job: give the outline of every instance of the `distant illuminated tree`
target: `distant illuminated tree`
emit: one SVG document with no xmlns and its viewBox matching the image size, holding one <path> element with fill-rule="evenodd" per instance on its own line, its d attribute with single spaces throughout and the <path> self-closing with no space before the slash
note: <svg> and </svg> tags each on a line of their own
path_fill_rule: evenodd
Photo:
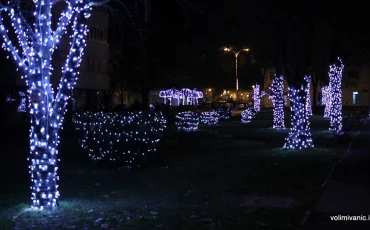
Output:
<svg viewBox="0 0 370 230">
<path fill-rule="evenodd" d="M 274 119 L 273 117 L 273 128 L 277 129 L 284 128 L 285 128 L 284 119 L 284 83 L 283 76 L 276 76 L 273 80 L 270 90 L 272 91 L 273 112 Z"/>
<path fill-rule="evenodd" d="M 336 64 L 330 65 L 329 70 L 329 86 L 331 103 L 330 110 L 330 130 L 334 132 L 340 132 L 342 129 L 342 75 L 344 67 L 343 61 L 339 58 L 338 59 L 338 64 Z"/>
<path fill-rule="evenodd" d="M 311 87 L 311 76 L 307 76 L 309 75 L 305 76 L 305 80 L 307 84 L 306 93 L 307 93 L 306 104 L 306 108 L 307 114 L 308 116 L 312 116 L 312 112 L 311 95 L 310 91 Z"/>
<path fill-rule="evenodd" d="M 254 110 L 257 112 L 259 112 L 261 107 L 261 94 L 260 85 L 256 84 L 254 87 Z"/>
<path fill-rule="evenodd" d="M 331 103 L 331 99 L 330 90 L 329 86 L 326 86 L 322 87 L 322 105 L 325 105 L 324 113 L 324 117 L 326 118 L 330 118 Z"/>
<path fill-rule="evenodd" d="M 56 29 L 52 30 L 52 6 L 61 1 L 55 0 L 34 0 L 33 25 L 29 24 L 21 12 L 20 1 L 9 2 L 5 5 L 0 6 L 1 19 L 0 24 L 0 32 L 4 41 L 2 47 L 7 51 L 22 73 L 28 89 L 29 103 L 29 111 L 31 118 L 29 168 L 31 176 L 31 197 L 34 209 L 51 209 L 57 206 L 59 197 L 58 184 L 59 177 L 57 171 L 59 135 L 66 109 L 67 102 L 71 97 L 78 75 L 78 71 L 86 44 L 86 38 L 88 30 L 87 20 L 90 15 L 91 7 L 95 5 L 101 5 L 101 3 L 95 3 L 89 0 L 65 0 L 66 7 L 60 15 Z M 52 56 L 63 34 L 67 34 L 69 30 L 70 48 L 62 72 L 62 76 L 56 93 L 54 93 L 50 80 L 52 73 Z M 18 41 L 12 41 L 10 34 L 3 21 L 4 13 L 8 14 L 12 26 Z"/>
</svg>

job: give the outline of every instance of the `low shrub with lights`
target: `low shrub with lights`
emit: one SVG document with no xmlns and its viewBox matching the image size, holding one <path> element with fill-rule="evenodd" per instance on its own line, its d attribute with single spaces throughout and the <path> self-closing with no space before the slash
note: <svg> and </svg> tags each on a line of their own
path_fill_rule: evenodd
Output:
<svg viewBox="0 0 370 230">
<path fill-rule="evenodd" d="M 242 119 L 241 118 L 242 123 L 247 123 L 251 122 L 251 120 L 255 117 L 256 113 L 256 111 L 255 110 L 251 108 L 248 108 L 241 113 Z"/>
<path fill-rule="evenodd" d="M 188 131 L 190 131 L 197 130 L 199 125 L 199 117 L 195 112 L 187 111 L 183 111 L 185 112 L 181 112 L 176 115 L 176 125 L 179 130 Z"/>
<path fill-rule="evenodd" d="M 215 125 L 217 124 L 219 120 L 218 113 L 217 113 L 213 111 L 211 112 L 202 112 L 200 115 L 200 122 L 203 124 L 211 125 Z"/>
<path fill-rule="evenodd" d="M 219 120 L 226 120 L 230 119 L 231 115 L 231 109 L 227 108 L 219 108 L 214 111 L 218 114 Z"/>
<path fill-rule="evenodd" d="M 157 145 L 161 138 L 166 127 L 166 121 L 161 112 L 156 112 L 152 111 L 147 113 L 141 112 L 126 112 L 122 113 L 106 112 L 85 112 L 76 114 L 75 126 L 79 133 L 79 140 L 83 149 L 88 151 L 90 158 L 95 161 L 114 161 L 120 164 L 132 166 L 138 166 L 147 160 L 150 154 L 155 152 Z"/>
</svg>

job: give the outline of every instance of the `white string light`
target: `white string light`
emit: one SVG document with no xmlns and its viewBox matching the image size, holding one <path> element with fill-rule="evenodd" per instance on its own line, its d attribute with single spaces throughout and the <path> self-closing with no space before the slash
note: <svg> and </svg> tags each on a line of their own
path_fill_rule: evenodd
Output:
<svg viewBox="0 0 370 230">
<path fill-rule="evenodd" d="M 329 80 L 330 100 L 331 104 L 330 109 L 330 127 L 329 129 L 334 132 L 338 132 L 342 131 L 342 75 L 344 67 L 344 65 L 340 58 L 338 58 L 338 60 L 339 64 L 334 64 L 329 66 Z"/>
<path fill-rule="evenodd" d="M 331 98 L 330 91 L 331 93 L 329 86 L 325 86 L 323 87 L 322 88 L 322 105 L 325 105 L 324 113 L 324 117 L 326 118 L 330 118 L 331 102 Z"/>
<path fill-rule="evenodd" d="M 308 116 L 312 116 L 313 115 L 312 112 L 311 95 L 310 91 L 311 85 L 311 76 L 307 76 L 309 75 L 305 76 L 305 80 L 307 84 L 306 93 L 307 93 L 306 102 L 306 108 L 307 114 Z"/>
<path fill-rule="evenodd" d="M 80 113 L 76 114 L 75 127 L 81 134 L 79 139 L 82 148 L 88 152 L 91 159 L 95 161 L 115 161 L 132 166 L 139 166 L 150 154 L 155 152 L 157 145 L 161 138 L 166 127 L 166 121 L 161 112 L 151 111 L 147 113 L 139 112 L 129 112 L 124 114 L 116 113 L 107 113 L 99 112 L 95 113 L 89 112 Z"/>
<path fill-rule="evenodd" d="M 219 120 L 226 120 L 230 119 L 231 115 L 231 109 L 227 108 L 219 108 L 214 111 L 218 114 Z"/>
<path fill-rule="evenodd" d="M 285 128 L 284 119 L 284 80 L 283 76 L 276 77 L 276 75 L 274 79 L 270 88 L 271 92 L 272 90 L 273 114 L 274 118 L 273 119 L 273 128 L 278 129 Z"/>
<path fill-rule="evenodd" d="M 211 112 L 201 112 L 200 117 L 200 123 L 210 125 L 216 125 L 219 121 L 219 117 L 217 113 L 213 111 Z"/>
<path fill-rule="evenodd" d="M 256 112 L 255 110 L 251 108 L 248 108 L 241 113 L 242 118 L 241 119 L 242 123 L 250 123 L 253 118 L 255 118 Z"/>
<path fill-rule="evenodd" d="M 186 131 L 193 131 L 198 129 L 199 123 L 199 116 L 194 112 L 188 111 L 184 111 L 186 112 L 181 112 L 176 115 L 176 125 L 179 130 Z"/>
<path fill-rule="evenodd" d="M 261 107 L 261 98 L 260 89 L 260 85 L 256 84 L 254 87 L 254 110 L 257 112 L 259 112 Z"/>
<path fill-rule="evenodd" d="M 3 15 L 1 15 L 0 32 L 3 38 L 3 49 L 9 52 L 12 60 L 16 62 L 22 73 L 28 89 L 29 103 L 29 110 L 31 117 L 30 142 L 30 160 L 31 188 L 31 197 L 34 209 L 51 209 L 56 206 L 59 195 L 57 182 L 59 178 L 57 171 L 59 135 L 66 109 L 67 102 L 77 81 L 78 71 L 86 44 L 86 38 L 88 30 L 87 21 L 90 15 L 91 6 L 100 3 L 93 3 L 87 0 L 65 0 L 67 6 L 61 14 L 56 30 L 52 30 L 52 6 L 59 1 L 51 0 L 34 0 L 35 8 L 33 15 L 35 19 L 33 26 L 29 25 L 21 13 L 19 1 L 8 2 L 6 6 L 1 5 L 0 13 L 7 13 L 17 38 L 18 49 L 10 39 L 8 32 L 3 23 Z M 67 28 L 71 28 L 69 53 L 62 71 L 62 76 L 56 94 L 54 94 L 50 81 L 52 70 L 52 56 L 63 34 L 67 34 Z"/>
<path fill-rule="evenodd" d="M 291 102 L 291 118 L 292 126 L 288 135 L 285 139 L 285 144 L 283 148 L 288 149 L 301 149 L 310 147 L 314 147 L 310 128 L 310 124 L 306 110 L 306 105 L 307 91 L 306 87 L 302 84 L 300 89 L 289 88 L 289 95 Z"/>
</svg>

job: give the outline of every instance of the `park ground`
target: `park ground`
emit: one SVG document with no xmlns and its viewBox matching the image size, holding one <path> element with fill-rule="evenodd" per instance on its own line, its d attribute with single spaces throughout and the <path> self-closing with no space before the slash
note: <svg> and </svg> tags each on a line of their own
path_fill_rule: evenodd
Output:
<svg viewBox="0 0 370 230">
<path fill-rule="evenodd" d="M 88 160 L 86 154 L 80 150 L 77 142 L 73 137 L 73 130 L 68 128 L 62 134 L 60 152 L 61 157 L 60 178 L 60 208 L 52 212 L 35 212 L 29 210 L 30 203 L 29 182 L 26 157 L 27 153 L 27 129 L 18 128 L 14 134 L 8 134 L 7 148 L 3 150 L 5 157 L 1 162 L 0 213 L 0 229 L 177 229 L 224 229 L 298 229 L 306 218 L 308 213 L 315 205 L 322 191 L 321 185 L 327 177 L 334 163 L 341 159 L 349 144 L 345 141 L 339 141 L 328 131 L 329 121 L 319 116 L 310 117 L 315 148 L 305 150 L 289 151 L 281 149 L 289 130 L 272 130 L 272 110 L 262 110 L 250 124 L 241 124 L 239 115 L 233 116 L 231 120 L 221 122 L 215 126 L 201 126 L 199 130 L 194 132 L 178 132 L 171 128 L 165 134 L 158 149 L 157 155 L 149 165 L 140 169 L 119 169 L 94 164 Z M 286 112 L 286 127 L 290 126 L 290 114 Z"/>
</svg>

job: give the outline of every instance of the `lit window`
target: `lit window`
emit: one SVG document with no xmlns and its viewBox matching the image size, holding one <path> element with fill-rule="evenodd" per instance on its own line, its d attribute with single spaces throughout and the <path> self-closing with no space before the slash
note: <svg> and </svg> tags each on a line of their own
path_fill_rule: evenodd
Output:
<svg viewBox="0 0 370 230">
<path fill-rule="evenodd" d="M 353 99 L 353 103 L 354 105 L 358 105 L 359 103 L 359 101 L 358 92 L 353 92 L 352 99 Z"/>
</svg>

